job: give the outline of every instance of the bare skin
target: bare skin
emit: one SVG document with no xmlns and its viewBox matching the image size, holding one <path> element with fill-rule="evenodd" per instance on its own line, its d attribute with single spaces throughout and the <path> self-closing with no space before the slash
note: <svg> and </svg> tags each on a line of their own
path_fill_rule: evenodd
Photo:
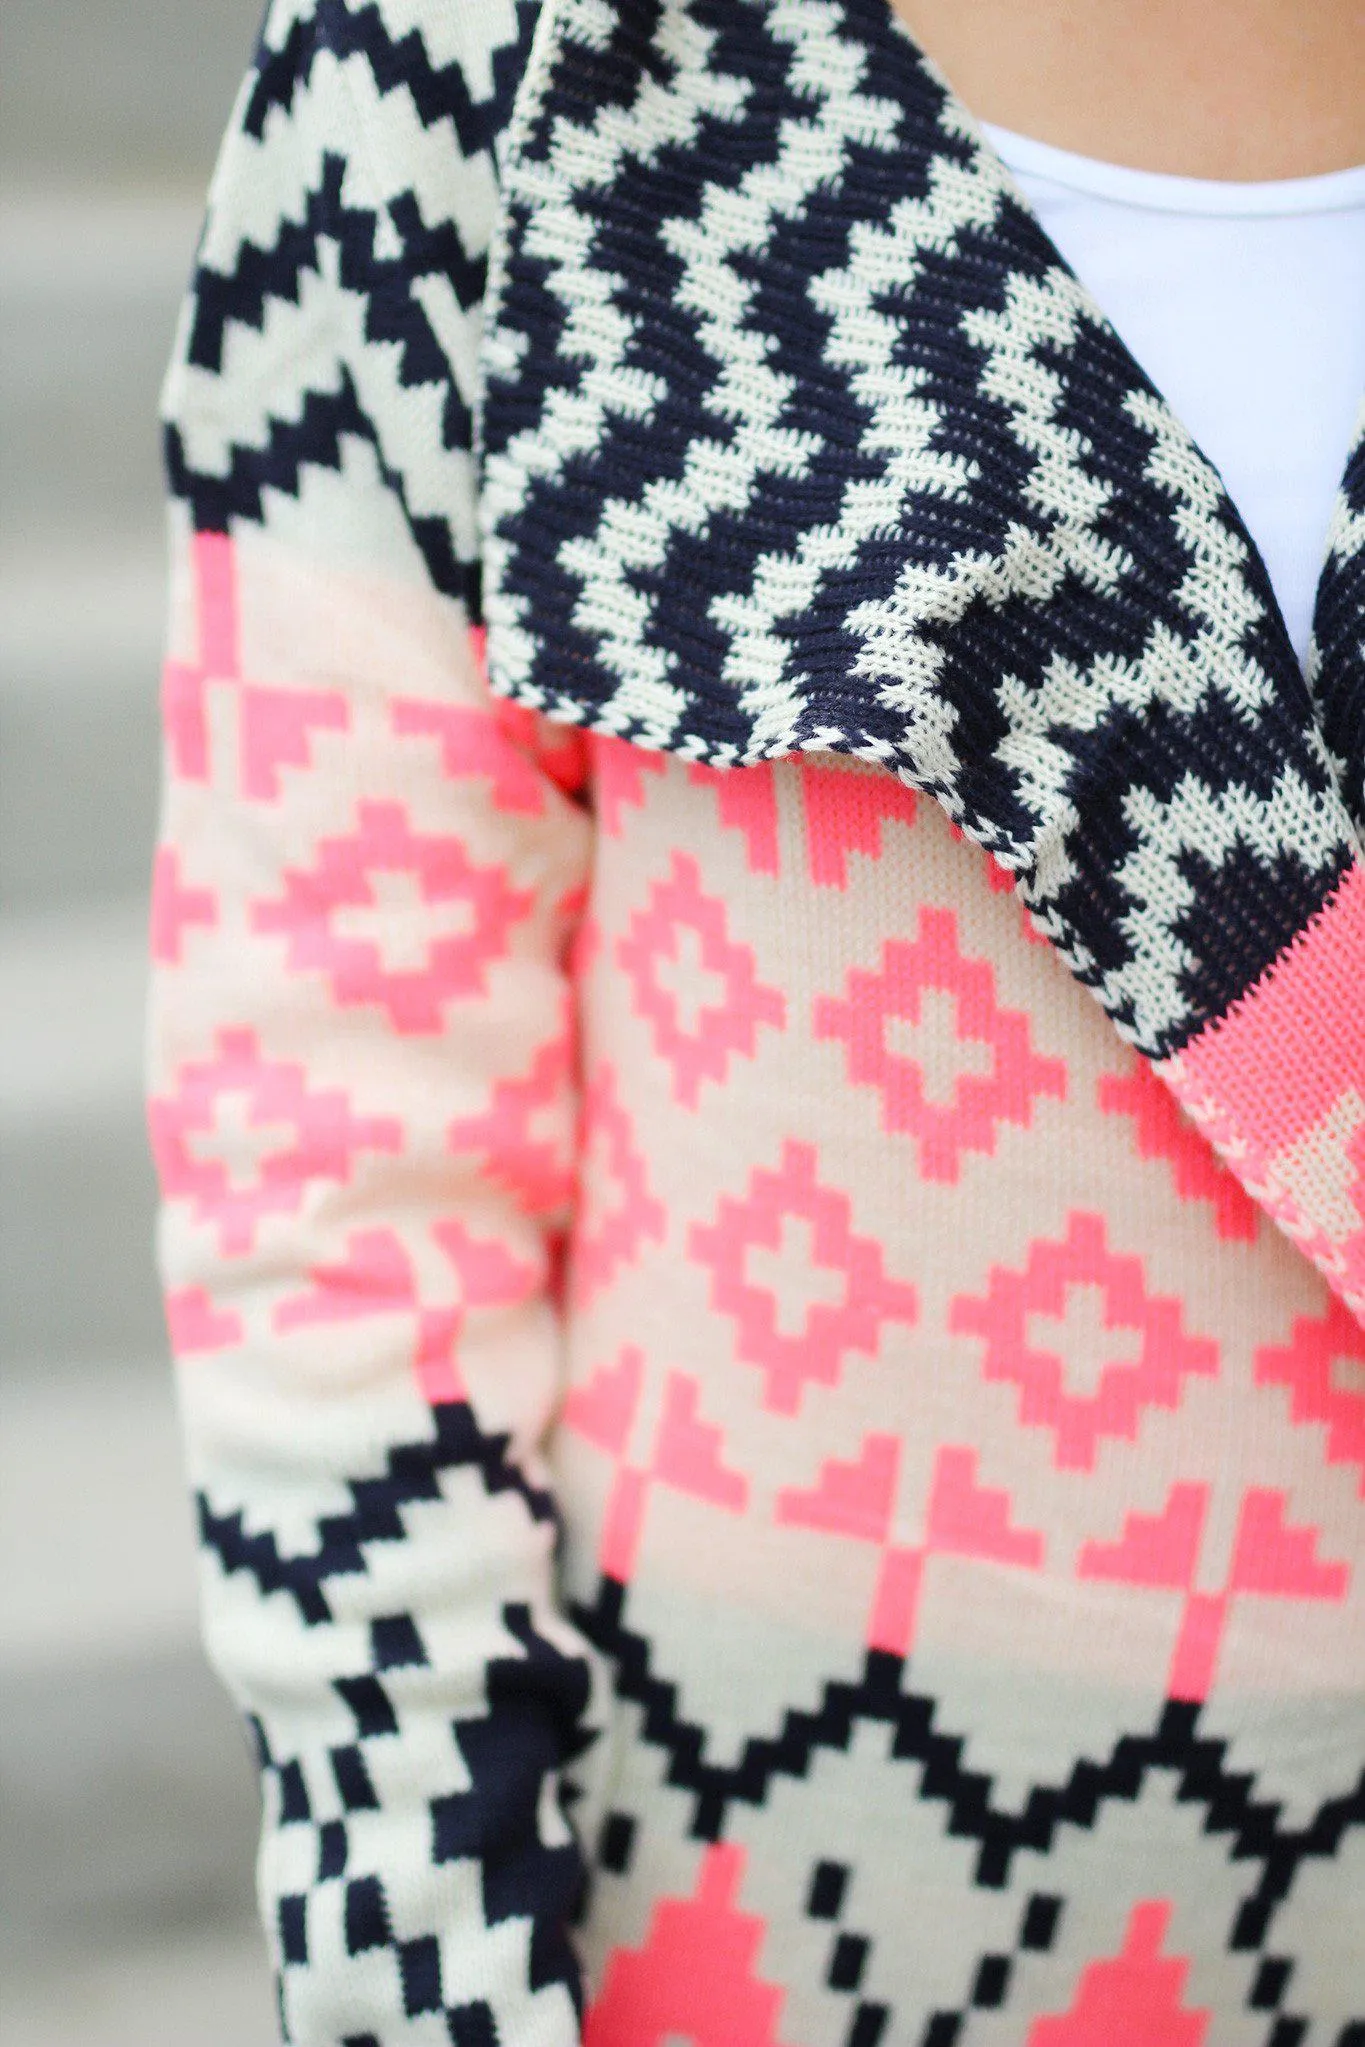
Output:
<svg viewBox="0 0 1365 2047">
<path fill-rule="evenodd" d="M 1313 175 L 1365 163 L 1365 0 L 891 0 L 899 16 L 977 117 L 1066 149 L 1143 169 L 1209 179 L 1261 180 Z"/>
</svg>

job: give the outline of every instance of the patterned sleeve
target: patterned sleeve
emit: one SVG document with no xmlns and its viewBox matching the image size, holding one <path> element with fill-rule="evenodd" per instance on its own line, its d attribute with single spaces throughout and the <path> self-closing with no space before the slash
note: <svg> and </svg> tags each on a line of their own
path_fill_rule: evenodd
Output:
<svg viewBox="0 0 1365 2047">
<path fill-rule="evenodd" d="M 475 596 L 469 398 L 493 180 L 491 146 L 527 19 L 506 0 L 394 0 L 359 8 L 287 0 L 272 11 L 221 160 L 166 396 L 173 549 L 163 828 L 155 872 L 151 1131 L 163 1193 L 161 1253 L 201 1535 L 210 1653 L 255 1728 L 266 1804 L 259 1878 L 286 2037 L 302 2047 L 388 2047 L 440 2038 L 473 2047 L 567 2047 L 579 2038 L 580 1979 L 567 1932 L 581 1875 L 558 1772 L 584 1746 L 595 1673 L 554 1601 L 555 1521 L 540 1458 L 561 1370 L 554 1274 L 572 1186 L 574 1047 L 565 965 L 591 848 L 574 741 L 489 698 L 470 621 Z"/>
</svg>

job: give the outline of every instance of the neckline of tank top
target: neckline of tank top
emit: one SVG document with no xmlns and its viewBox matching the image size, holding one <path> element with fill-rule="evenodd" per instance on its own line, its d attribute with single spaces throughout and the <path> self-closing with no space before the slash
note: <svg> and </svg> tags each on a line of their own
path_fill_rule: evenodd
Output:
<svg viewBox="0 0 1365 2047">
<path fill-rule="evenodd" d="M 983 135 L 1012 172 L 1136 208 L 1191 215 L 1250 217 L 1286 217 L 1365 209 L 1365 164 L 1307 177 L 1267 181 L 1212 180 L 1148 171 L 1074 153 L 992 124 L 981 123 Z"/>
</svg>

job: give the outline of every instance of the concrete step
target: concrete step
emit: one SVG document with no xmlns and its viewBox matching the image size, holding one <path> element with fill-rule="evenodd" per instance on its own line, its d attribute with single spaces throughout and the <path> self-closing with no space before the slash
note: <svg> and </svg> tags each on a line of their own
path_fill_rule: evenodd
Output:
<svg viewBox="0 0 1365 2047">
<path fill-rule="evenodd" d="M 0 1359 L 0 2038 L 10 2047 L 264 2047 L 277 2038 L 264 1954 L 250 1906 L 256 1795 L 239 1725 L 198 1650 L 191 1535 L 151 1255 L 153 1189 L 140 1109 L 145 890 L 154 814 L 163 531 L 156 406 L 213 157 L 246 62 L 262 0 L 200 0 L 188 11 L 157 0 L 82 0 L 78 13 L 45 0 L 6 0 L 0 106 Z"/>
<path fill-rule="evenodd" d="M 145 1140 L 142 1101 L 146 910 L 134 897 L 104 905 L 0 918 L 0 1355 L 9 1360 L 159 1354 L 165 1338 L 153 1264 L 154 1180 Z"/>
<path fill-rule="evenodd" d="M 40 540 L 59 554 L 136 536 L 155 546 L 161 531 L 160 441 L 156 407 L 203 208 L 198 186 L 162 193 L 10 193 L 0 210 L 0 537 L 30 552 Z"/>
<path fill-rule="evenodd" d="M 49 1679 L 78 1684 L 80 1671 L 146 1657 L 198 1660 L 197 1587 L 193 1519 L 183 1464 L 172 1367 L 161 1353 L 130 1359 L 97 1354 L 51 1367 L 9 1363 L 0 1378 L 0 1658 L 6 1674 L 3 1708 L 19 1710 L 13 1687 L 23 1680 L 40 1690 Z"/>
<path fill-rule="evenodd" d="M 91 1947 L 39 1969 L 17 1968 L 0 1984 L 0 2037 L 7 2047 L 278 2047 L 279 2034 L 261 1939 L 254 1927 L 228 1922 L 210 1932 L 179 1933 L 172 1923 L 152 1942 L 143 1932 L 123 1945 Z"/>
<path fill-rule="evenodd" d="M 175 7 L 166 0 L 82 0 L 78 11 L 43 0 L 6 0 L 3 100 L 0 104 L 0 184 L 10 187 L 20 179 L 89 183 L 169 177 L 204 182 L 263 11 L 259 0 L 198 0 L 193 8 Z"/>
<path fill-rule="evenodd" d="M 13 193 L 0 202 L 0 757 L 0 911 L 141 890 L 146 884 L 154 825 L 158 769 L 157 696 L 164 616 L 164 527 L 157 399 L 201 216 L 201 196 L 191 189 L 154 194 Z"/>
<path fill-rule="evenodd" d="M 0 1379 L 0 1838 L 0 1980 L 161 1927 L 193 1934 L 249 1920 L 257 1801 L 243 1731 L 200 1651 L 192 1522 L 169 1365 L 151 1355 L 140 1361 L 95 1358 L 59 1369 L 9 1367 Z M 0 2016 L 0 2038 L 17 2038 Z"/>
<path fill-rule="evenodd" d="M 142 894 L 147 886 L 155 827 L 159 768 L 158 679 L 163 639 L 165 557 L 159 529 L 149 543 L 107 544 L 82 550 L 29 544 L 8 549 L 0 563 L 0 884 L 0 912 L 31 913 L 76 902 Z"/>
</svg>

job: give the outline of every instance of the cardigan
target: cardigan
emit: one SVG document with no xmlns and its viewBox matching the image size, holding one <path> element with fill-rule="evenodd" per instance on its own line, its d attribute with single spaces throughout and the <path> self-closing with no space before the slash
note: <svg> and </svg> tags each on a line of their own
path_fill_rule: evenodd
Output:
<svg viewBox="0 0 1365 2047">
<path fill-rule="evenodd" d="M 201 1540 L 207 1643 L 253 1727 L 265 1796 L 259 1887 L 287 2040 L 347 2047 L 715 2047 L 1360 2041 L 1365 2021 L 1357 1961 L 1365 1845 L 1365 1042 L 1360 1015 L 1365 452 L 1348 459 L 1304 678 L 1254 549 L 1215 475 L 1047 242 L 966 112 L 875 0 L 276 0 L 221 155 L 165 396 L 172 558 L 163 816 L 153 895 L 152 1141 L 163 1192 L 160 1251 Z"/>
</svg>

